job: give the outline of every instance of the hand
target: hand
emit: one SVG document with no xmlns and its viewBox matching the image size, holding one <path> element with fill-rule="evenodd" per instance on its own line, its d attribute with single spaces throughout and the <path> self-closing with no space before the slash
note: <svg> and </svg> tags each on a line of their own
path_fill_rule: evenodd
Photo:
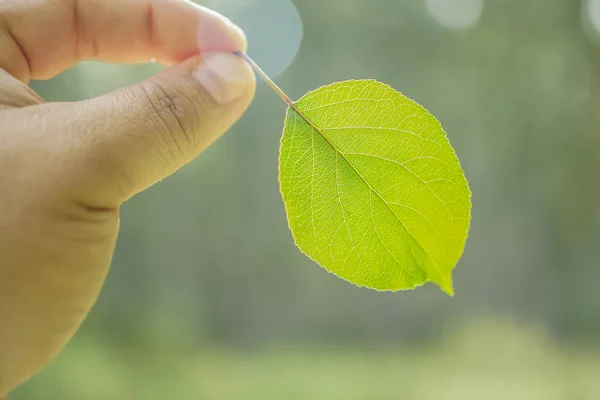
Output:
<svg viewBox="0 0 600 400">
<path fill-rule="evenodd" d="M 194 158 L 233 124 L 250 104 L 255 88 L 254 74 L 246 63 L 230 52 L 246 49 L 246 40 L 242 32 L 221 15 L 182 0 L 0 0 L 0 398 L 49 363 L 70 339 L 96 300 L 108 270 L 117 237 L 120 205 L 130 197 L 169 175 Z M 46 103 L 26 85 L 30 79 L 48 79 L 82 59 L 132 63 L 147 62 L 151 57 L 171 67 L 145 82 L 94 99 L 73 103 Z"/>
</svg>

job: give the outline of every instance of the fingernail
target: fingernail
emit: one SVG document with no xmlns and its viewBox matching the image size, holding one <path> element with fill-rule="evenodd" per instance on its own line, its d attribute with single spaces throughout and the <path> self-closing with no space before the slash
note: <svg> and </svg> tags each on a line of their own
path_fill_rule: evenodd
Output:
<svg viewBox="0 0 600 400">
<path fill-rule="evenodd" d="M 215 52 L 203 54 L 200 64 L 193 75 L 213 98 L 218 104 L 225 105 L 234 102 L 247 94 L 250 85 L 253 78 L 253 72 L 250 67 L 243 59 L 231 53 Z"/>
<path fill-rule="evenodd" d="M 247 39 L 242 29 L 226 17 L 216 12 L 199 5 L 194 5 L 200 12 L 201 17 L 198 23 L 198 29 L 197 33 L 198 47 L 199 51 L 214 51 L 219 50 L 232 52 L 238 50 L 246 52 L 247 46 Z"/>
<path fill-rule="evenodd" d="M 247 39 L 243 30 L 238 26 L 225 17 L 219 15 L 219 18 L 215 18 L 209 22 L 209 21 L 199 24 L 198 29 L 198 49 L 201 51 L 214 51 L 218 50 L 225 51 L 235 51 L 237 50 L 246 51 L 247 47 Z"/>
</svg>

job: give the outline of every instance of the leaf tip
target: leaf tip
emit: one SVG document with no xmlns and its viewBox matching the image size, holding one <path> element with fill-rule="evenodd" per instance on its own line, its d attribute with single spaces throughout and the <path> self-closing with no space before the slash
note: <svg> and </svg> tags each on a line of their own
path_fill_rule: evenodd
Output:
<svg viewBox="0 0 600 400">
<path fill-rule="evenodd" d="M 445 292 L 448 296 L 453 297 L 454 297 L 455 292 L 454 291 L 451 272 L 447 272 L 449 273 L 442 275 L 440 281 L 436 282 L 443 292 Z"/>
</svg>

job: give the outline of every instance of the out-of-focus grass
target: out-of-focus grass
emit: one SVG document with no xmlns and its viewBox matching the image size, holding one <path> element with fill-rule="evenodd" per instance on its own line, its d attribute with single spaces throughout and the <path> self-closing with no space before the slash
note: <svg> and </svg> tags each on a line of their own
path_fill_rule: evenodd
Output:
<svg viewBox="0 0 600 400">
<path fill-rule="evenodd" d="M 76 339 L 51 367 L 13 394 L 11 400 L 99 400 L 132 399 L 148 400 L 181 399 L 238 399 L 243 400 L 298 399 L 350 399 L 505 400 L 589 400 L 600 399 L 600 350 L 589 345 L 584 348 L 567 348 L 556 346 L 543 329 L 503 322 L 480 321 L 475 324 L 466 324 L 449 332 L 439 345 L 419 347 L 287 346 L 245 350 L 211 347 L 182 352 L 167 348 L 156 349 L 131 347 L 123 350 L 83 337 Z"/>
</svg>

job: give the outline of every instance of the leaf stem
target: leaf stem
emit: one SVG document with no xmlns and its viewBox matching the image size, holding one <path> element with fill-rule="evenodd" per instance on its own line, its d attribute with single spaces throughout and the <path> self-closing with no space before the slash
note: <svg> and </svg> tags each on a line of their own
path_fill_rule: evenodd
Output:
<svg viewBox="0 0 600 400">
<path fill-rule="evenodd" d="M 288 105 L 293 106 L 293 101 L 277 86 L 259 66 L 246 54 L 240 51 L 235 51 L 234 54 L 240 57 L 246 61 L 252 68 L 263 80 L 268 86 L 272 88 L 275 93 L 279 95 L 279 97 L 283 99 Z"/>
<path fill-rule="evenodd" d="M 240 57 L 248 63 L 252 68 L 263 80 L 280 98 L 314 129 L 322 135 L 325 139 L 329 141 L 322 133 L 318 127 L 298 108 L 295 104 L 268 76 L 248 55 L 241 51 L 236 51 L 232 53 Z"/>
</svg>

